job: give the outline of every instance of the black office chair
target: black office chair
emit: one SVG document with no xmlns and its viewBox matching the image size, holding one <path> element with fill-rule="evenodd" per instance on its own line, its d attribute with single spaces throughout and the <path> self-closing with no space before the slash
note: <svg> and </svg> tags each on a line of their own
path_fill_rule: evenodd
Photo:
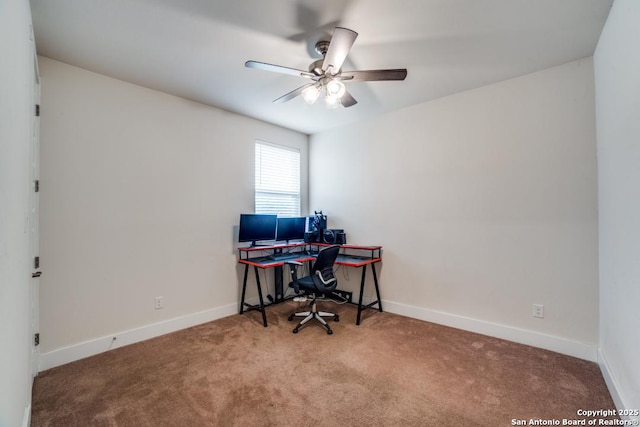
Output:
<svg viewBox="0 0 640 427">
<path fill-rule="evenodd" d="M 295 317 L 304 317 L 293 330 L 293 333 L 297 333 L 301 327 L 314 318 L 320 322 L 325 328 L 328 334 L 334 333 L 323 317 L 332 317 L 335 322 L 339 321 L 339 315 L 332 313 L 317 310 L 316 300 L 319 295 L 331 293 L 337 286 L 337 280 L 334 274 L 333 267 L 340 249 L 340 245 L 333 245 L 320 250 L 316 259 L 311 268 L 310 275 L 302 278 L 297 278 L 297 267 L 302 265 L 302 263 L 293 261 L 287 263 L 291 267 L 292 282 L 288 285 L 292 287 L 297 295 L 301 294 L 301 290 L 312 295 L 309 305 L 310 311 L 295 313 L 290 315 L 288 319 L 290 322 Z"/>
</svg>

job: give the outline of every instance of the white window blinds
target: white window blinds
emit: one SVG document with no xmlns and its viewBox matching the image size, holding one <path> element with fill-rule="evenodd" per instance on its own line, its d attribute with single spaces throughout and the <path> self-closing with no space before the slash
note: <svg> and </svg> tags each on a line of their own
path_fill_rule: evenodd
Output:
<svg viewBox="0 0 640 427">
<path fill-rule="evenodd" d="M 266 143 L 256 140 L 255 147 L 255 213 L 262 214 L 277 214 L 281 216 L 300 216 L 300 151 L 290 148 Z"/>
</svg>

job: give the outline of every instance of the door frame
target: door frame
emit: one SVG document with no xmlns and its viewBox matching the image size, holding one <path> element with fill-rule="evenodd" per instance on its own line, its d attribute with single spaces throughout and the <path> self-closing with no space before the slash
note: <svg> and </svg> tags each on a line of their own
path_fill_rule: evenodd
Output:
<svg viewBox="0 0 640 427">
<path fill-rule="evenodd" d="M 39 297 L 40 275 L 39 256 L 39 190 L 40 168 L 40 119 L 39 115 L 40 93 L 40 80 L 37 54 L 35 50 L 35 43 L 32 43 L 34 63 L 34 77 L 31 90 L 33 102 L 30 127 L 29 150 L 29 177 L 30 181 L 29 210 L 29 252 L 31 263 L 31 278 L 29 288 L 29 341 L 30 345 L 29 356 L 29 366 L 32 382 L 39 370 L 39 339 L 35 339 L 39 331 Z"/>
</svg>

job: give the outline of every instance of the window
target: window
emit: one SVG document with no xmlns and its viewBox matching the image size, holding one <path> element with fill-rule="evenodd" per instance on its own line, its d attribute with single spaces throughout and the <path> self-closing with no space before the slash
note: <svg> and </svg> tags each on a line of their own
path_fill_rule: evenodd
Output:
<svg viewBox="0 0 640 427">
<path fill-rule="evenodd" d="M 255 213 L 264 214 L 277 214 L 281 216 L 300 216 L 300 151 L 292 148 L 256 141 L 255 146 Z"/>
</svg>

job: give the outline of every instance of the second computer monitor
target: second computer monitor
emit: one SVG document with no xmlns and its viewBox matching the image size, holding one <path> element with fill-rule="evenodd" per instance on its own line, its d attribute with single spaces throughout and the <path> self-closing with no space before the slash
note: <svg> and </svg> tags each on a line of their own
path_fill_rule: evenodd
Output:
<svg viewBox="0 0 640 427">
<path fill-rule="evenodd" d="M 303 240 L 306 229 L 306 217 L 278 217 L 277 222 L 276 241 L 282 241 Z"/>
</svg>

